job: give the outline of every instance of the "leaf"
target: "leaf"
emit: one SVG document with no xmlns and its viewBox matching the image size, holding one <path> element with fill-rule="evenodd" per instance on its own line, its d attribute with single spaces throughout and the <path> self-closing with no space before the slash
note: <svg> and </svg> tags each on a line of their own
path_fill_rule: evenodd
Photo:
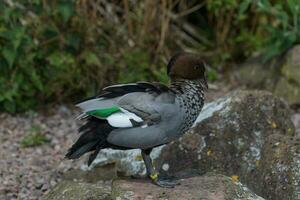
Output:
<svg viewBox="0 0 300 200">
<path fill-rule="evenodd" d="M 63 65 L 63 60 L 61 54 L 59 52 L 55 52 L 53 53 L 47 57 L 47 59 L 51 65 L 55 66 L 59 66 L 58 67 L 62 65 Z"/>
<path fill-rule="evenodd" d="M 68 34 L 66 38 L 68 45 L 77 50 L 79 49 L 79 47 L 81 39 L 79 34 L 77 33 L 72 33 Z"/>
<path fill-rule="evenodd" d="M 43 85 L 41 80 L 40 77 L 39 77 L 34 69 L 32 69 L 31 72 L 31 80 L 37 88 L 41 91 L 43 90 Z"/>
<path fill-rule="evenodd" d="M 3 30 L 1 26 L 1 28 L 0 33 L 0 38 L 4 38 L 5 39 L 10 40 L 11 38 L 10 32 L 3 28 Z"/>
<path fill-rule="evenodd" d="M 11 68 L 14 63 L 16 57 L 16 53 L 15 49 L 7 47 L 4 47 L 2 51 L 2 54 L 6 61 L 9 67 Z"/>
<path fill-rule="evenodd" d="M 285 12 L 280 12 L 280 15 L 279 13 L 278 17 L 280 20 L 281 25 L 282 23 L 283 29 L 286 29 L 288 27 L 289 23 L 289 17 L 287 13 Z"/>
<path fill-rule="evenodd" d="M 289 0 L 285 1 L 287 2 L 288 7 L 293 14 L 296 10 L 297 8 L 297 4 L 299 3 L 297 3 L 293 0 Z"/>
<path fill-rule="evenodd" d="M 25 28 L 20 26 L 17 26 L 12 29 L 1 32 L 0 33 L 0 37 L 4 38 L 4 39 L 8 40 L 9 43 L 11 43 L 13 48 L 16 49 L 19 47 L 22 40 L 24 36 L 25 32 Z"/>
<path fill-rule="evenodd" d="M 240 2 L 239 9 L 239 15 L 242 15 L 244 12 L 245 14 L 245 12 L 249 7 L 251 3 L 251 0 L 244 0 L 244 2 L 243 0 L 241 4 Z"/>
<path fill-rule="evenodd" d="M 14 102 L 12 101 L 4 101 L 4 105 L 3 105 L 5 110 L 7 110 L 9 112 L 14 113 L 16 110 L 16 106 Z"/>
<path fill-rule="evenodd" d="M 64 22 L 67 22 L 72 15 L 73 15 L 74 11 L 74 6 L 72 1 L 62 1 L 58 6 L 58 10 L 61 15 L 62 15 Z"/>
<path fill-rule="evenodd" d="M 270 8 L 272 7 L 269 1 L 270 0 L 258 0 L 257 3 L 257 5 L 260 11 L 269 12 L 270 12 Z"/>
<path fill-rule="evenodd" d="M 82 55 L 83 57 L 83 58 L 87 64 L 88 65 L 93 65 L 100 66 L 101 64 L 100 60 L 99 59 L 95 53 L 91 52 L 86 52 Z"/>
<path fill-rule="evenodd" d="M 11 41 L 15 50 L 17 50 L 20 45 L 21 42 L 24 36 L 25 30 L 25 28 L 23 27 L 17 27 L 19 28 L 15 28 L 14 31 L 14 39 L 15 40 Z"/>
<path fill-rule="evenodd" d="M 217 70 L 211 69 L 213 68 L 208 68 L 207 74 L 208 78 L 208 80 L 213 81 L 215 81 L 216 80 L 218 75 L 216 71 Z"/>
</svg>

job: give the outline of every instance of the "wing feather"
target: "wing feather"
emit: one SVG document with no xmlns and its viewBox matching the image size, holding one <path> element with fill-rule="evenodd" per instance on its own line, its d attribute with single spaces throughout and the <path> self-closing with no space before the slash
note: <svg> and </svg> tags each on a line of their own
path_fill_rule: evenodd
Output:
<svg viewBox="0 0 300 200">
<path fill-rule="evenodd" d="M 93 99 L 89 99 L 78 104 L 76 106 L 82 109 L 83 113 L 77 117 L 80 119 L 86 118 L 92 116 L 102 119 L 106 119 L 111 126 L 119 128 L 126 128 L 138 126 L 145 127 L 155 124 L 159 123 L 160 119 L 160 115 L 150 104 L 150 102 L 153 102 L 154 98 L 158 96 L 163 96 L 162 93 L 166 95 L 173 93 L 167 86 L 159 83 L 138 82 L 136 83 L 123 84 L 108 86 L 103 89 L 103 93 Z"/>
<path fill-rule="evenodd" d="M 109 99 L 105 98 L 96 98 L 94 99 L 88 100 L 80 103 L 76 105 L 77 107 L 81 108 L 84 112 L 88 112 L 94 110 L 100 109 L 104 109 L 113 107 L 118 99 L 119 98 L 113 98 Z"/>
</svg>

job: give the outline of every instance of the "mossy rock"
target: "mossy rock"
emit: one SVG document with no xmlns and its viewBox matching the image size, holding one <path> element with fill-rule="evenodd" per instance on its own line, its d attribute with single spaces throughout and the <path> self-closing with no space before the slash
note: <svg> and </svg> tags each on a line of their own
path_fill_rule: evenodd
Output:
<svg viewBox="0 0 300 200">
<path fill-rule="evenodd" d="M 110 194 L 111 190 L 110 183 L 101 181 L 96 183 L 88 183 L 82 182 L 66 181 L 66 180 L 57 184 L 43 199 L 48 200 L 102 200 L 110 200 L 111 198 Z"/>
</svg>

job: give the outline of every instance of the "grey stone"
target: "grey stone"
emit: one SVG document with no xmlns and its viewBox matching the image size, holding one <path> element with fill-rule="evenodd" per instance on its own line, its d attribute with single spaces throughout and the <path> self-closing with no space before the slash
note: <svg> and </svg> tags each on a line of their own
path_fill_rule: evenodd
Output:
<svg viewBox="0 0 300 200">
<path fill-rule="evenodd" d="M 142 180 L 114 180 L 112 188 L 112 199 L 129 200 L 137 200 L 141 199 L 156 200 L 164 200 L 168 199 L 173 200 L 196 200 L 200 199 L 211 200 L 223 200 L 227 199 L 234 200 L 232 199 L 245 200 L 263 200 L 263 198 L 255 194 L 246 187 L 241 184 L 241 183 L 233 181 L 231 178 L 221 175 L 207 174 L 209 175 L 188 178 L 180 180 L 180 184 L 174 188 L 170 189 L 158 187 L 159 186 L 154 185 L 148 181 Z"/>
</svg>

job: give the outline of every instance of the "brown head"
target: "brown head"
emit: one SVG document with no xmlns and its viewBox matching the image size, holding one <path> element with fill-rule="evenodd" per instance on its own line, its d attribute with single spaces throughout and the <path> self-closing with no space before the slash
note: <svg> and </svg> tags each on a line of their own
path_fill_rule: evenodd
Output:
<svg viewBox="0 0 300 200">
<path fill-rule="evenodd" d="M 203 81 L 206 87 L 207 87 L 207 82 L 205 76 L 205 66 L 206 64 L 204 60 L 199 56 L 195 54 L 187 53 L 179 53 L 172 57 L 169 62 L 167 66 L 167 71 L 168 75 L 171 79 L 172 80 L 184 79 L 193 80 L 198 80 Z"/>
</svg>

